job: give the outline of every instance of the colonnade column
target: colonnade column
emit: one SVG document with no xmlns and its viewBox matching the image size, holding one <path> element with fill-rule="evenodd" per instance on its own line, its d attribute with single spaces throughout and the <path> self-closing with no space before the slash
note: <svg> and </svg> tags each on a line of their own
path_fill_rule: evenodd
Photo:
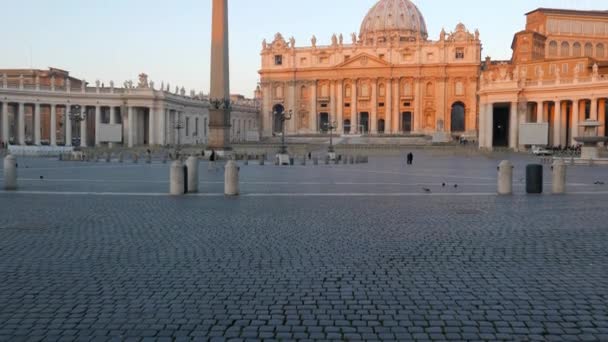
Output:
<svg viewBox="0 0 608 342">
<path fill-rule="evenodd" d="M 18 127 L 17 131 L 18 138 L 17 140 L 19 145 L 25 145 L 25 104 L 23 103 L 19 103 L 18 106 L 18 123 L 17 127 Z"/>
<path fill-rule="evenodd" d="M 536 120 L 537 118 L 537 123 L 543 123 L 543 118 L 544 112 L 543 108 L 544 106 L 542 100 L 541 102 L 537 102 L 537 115 Z"/>
<path fill-rule="evenodd" d="M 386 94 L 385 103 L 385 134 L 391 134 L 392 132 L 392 89 L 393 81 L 392 79 L 388 79 L 388 81 L 385 87 Z"/>
<path fill-rule="evenodd" d="M 149 125 L 148 130 L 149 131 L 148 138 L 148 144 L 149 146 L 153 146 L 156 142 L 155 137 L 155 132 L 154 130 L 155 126 L 154 121 L 156 116 L 155 113 L 156 111 L 154 107 L 149 107 L 149 117 L 148 115 L 149 120 L 148 125 Z M 195 130 L 196 132 L 196 127 Z"/>
<path fill-rule="evenodd" d="M 9 131 L 8 108 L 9 110 L 8 102 L 3 102 L 2 109 L 2 140 L 6 146 L 9 142 Z"/>
<path fill-rule="evenodd" d="M 510 126 L 509 130 L 510 134 L 509 139 L 509 146 L 513 151 L 517 151 L 518 149 L 519 120 L 518 119 L 518 102 L 512 102 L 510 106 Z"/>
<path fill-rule="evenodd" d="M 311 92 L 310 117 L 310 131 L 314 133 L 318 133 L 317 120 L 317 89 L 316 80 L 312 82 L 311 88 Z M 272 123 L 274 121 L 271 121 L 271 125 Z M 271 119 L 274 120 L 274 118 Z"/>
<path fill-rule="evenodd" d="M 65 106 L 64 120 L 65 124 L 65 146 L 72 146 L 72 123 L 70 119 L 69 114 L 71 110 L 71 105 L 67 104 Z"/>
<path fill-rule="evenodd" d="M 480 102 L 479 108 L 480 108 L 478 127 L 478 133 L 479 137 L 478 138 L 479 143 L 478 141 L 479 148 L 485 148 L 486 140 L 486 112 L 487 104 Z"/>
<path fill-rule="evenodd" d="M 377 117 L 378 95 L 377 97 L 378 80 L 376 79 L 372 79 L 371 86 L 371 122 L 369 126 L 370 126 L 370 134 L 377 134 L 377 123 L 378 121 Z"/>
<path fill-rule="evenodd" d="M 572 112 L 572 116 L 571 137 L 572 139 L 570 143 L 572 145 L 574 145 L 578 143 L 573 139 L 579 137 L 579 119 L 580 115 L 579 110 L 579 101 L 580 100 L 577 99 L 573 100 Z"/>
<path fill-rule="evenodd" d="M 357 79 L 352 79 L 351 90 L 351 134 L 355 134 L 358 133 L 358 122 L 357 117 L 358 119 L 357 106 L 357 96 L 358 88 Z"/>
<path fill-rule="evenodd" d="M 163 147 L 166 143 L 166 114 L 167 110 L 165 108 L 161 108 L 160 113 L 159 124 L 159 128 L 158 133 L 159 131 L 158 143 Z M 201 130 L 201 134 L 202 136 L 205 130 L 204 126 L 202 132 Z M 203 121 L 203 126 L 204 124 L 204 119 Z"/>
<path fill-rule="evenodd" d="M 101 108 L 99 105 L 95 106 L 95 146 L 100 146 L 101 144 L 100 134 L 101 122 Z"/>
<path fill-rule="evenodd" d="M 109 109 L 109 124 L 111 125 L 115 125 L 116 123 L 115 112 L 115 108 L 114 106 L 110 106 Z M 109 141 L 108 146 L 109 148 L 113 148 L 114 144 L 110 142 Z"/>
<path fill-rule="evenodd" d="M 423 112 L 422 109 L 423 104 L 422 99 L 422 90 L 421 85 L 422 81 L 420 78 L 416 78 L 415 81 L 415 99 L 414 97 L 415 104 L 413 120 L 412 124 L 415 132 L 420 132 L 422 129 Z M 480 131 L 482 129 L 480 126 Z"/>
<path fill-rule="evenodd" d="M 57 146 L 57 121 L 56 110 L 56 106 L 55 104 L 51 104 L 50 109 L 50 145 L 53 146 Z"/>
<path fill-rule="evenodd" d="M 338 94 L 337 99 L 337 133 L 342 135 L 343 131 L 343 118 L 344 98 L 343 100 L 344 94 L 343 79 L 339 79 L 341 80 L 338 80 L 337 89 Z"/>
<path fill-rule="evenodd" d="M 592 98 L 591 101 L 590 115 L 590 119 L 596 121 L 598 120 L 598 99 L 596 98 Z"/>
<path fill-rule="evenodd" d="M 399 88 L 400 84 L 399 79 L 395 79 L 393 83 L 393 91 L 392 95 L 393 101 L 392 105 L 393 105 L 391 114 L 394 120 L 392 124 L 393 126 L 392 132 L 396 133 L 400 133 L 402 129 L 400 122 L 400 103 Z"/>
<path fill-rule="evenodd" d="M 131 148 L 134 146 L 134 136 L 135 126 L 134 128 L 135 123 L 134 116 L 134 112 L 133 107 L 129 106 L 128 109 L 128 147 Z"/>
<path fill-rule="evenodd" d="M 553 145 L 554 147 L 561 146 L 562 121 L 561 106 L 561 100 L 560 102 L 559 100 L 554 102 L 554 118 L 553 125 L 554 123 L 553 132 Z"/>
<path fill-rule="evenodd" d="M 83 106 L 84 112 L 85 113 L 84 118 L 80 123 L 80 146 L 83 147 L 87 147 L 87 142 L 88 136 L 87 127 L 88 117 L 87 106 Z"/>
<path fill-rule="evenodd" d="M 330 80 L 330 84 L 329 91 L 330 89 L 329 98 L 330 101 L 329 106 L 329 120 L 328 124 L 332 125 L 332 122 L 337 121 L 336 98 L 336 91 L 335 80 Z"/>
<path fill-rule="evenodd" d="M 35 102 L 34 107 L 34 128 L 34 145 L 39 146 L 41 145 L 41 121 L 40 104 Z"/>
</svg>

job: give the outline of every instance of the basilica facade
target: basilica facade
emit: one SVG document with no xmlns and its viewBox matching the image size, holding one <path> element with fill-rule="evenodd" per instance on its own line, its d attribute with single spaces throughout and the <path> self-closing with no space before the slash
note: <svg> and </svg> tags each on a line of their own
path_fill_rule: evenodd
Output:
<svg viewBox="0 0 608 342">
<path fill-rule="evenodd" d="M 360 32 L 345 37 L 341 34 L 332 36 L 330 45 L 317 45 L 317 39 L 313 36 L 308 46 L 298 46 L 294 38 L 286 39 L 278 32 L 271 42 L 264 41 L 261 53 L 260 87 L 258 93 L 262 103 L 261 117 L 262 135 L 268 137 L 281 131 L 281 114 L 286 113 L 291 119 L 285 122 L 285 132 L 289 135 L 316 135 L 335 128 L 337 134 L 394 135 L 425 134 L 430 136 L 439 132 L 451 135 L 476 137 L 477 133 L 477 90 L 481 61 L 481 45 L 478 31 L 471 32 L 461 23 L 451 32 L 442 31 L 436 40 L 429 39 L 424 17 L 410 0 L 379 0 L 369 11 L 362 21 Z"/>
</svg>

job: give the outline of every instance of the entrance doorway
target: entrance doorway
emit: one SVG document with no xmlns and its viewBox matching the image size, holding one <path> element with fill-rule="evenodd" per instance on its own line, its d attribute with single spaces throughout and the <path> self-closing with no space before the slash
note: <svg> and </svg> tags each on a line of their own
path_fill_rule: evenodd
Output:
<svg viewBox="0 0 608 342">
<path fill-rule="evenodd" d="M 281 133 L 282 130 L 281 115 L 284 111 L 284 106 L 280 104 L 276 104 L 273 108 L 273 132 L 276 133 Z"/>
<path fill-rule="evenodd" d="M 328 132 L 329 118 L 329 114 L 327 113 L 321 113 L 319 114 L 320 118 L 319 122 L 320 126 L 319 129 L 322 133 L 326 133 Z"/>
<path fill-rule="evenodd" d="M 344 120 L 343 126 L 343 130 L 345 134 L 350 134 L 351 130 L 351 122 L 348 118 L 347 120 Z"/>
<path fill-rule="evenodd" d="M 401 131 L 404 133 L 410 133 L 412 130 L 412 113 L 410 112 L 403 112 L 402 114 Z"/>
<path fill-rule="evenodd" d="M 504 106 L 495 106 L 493 112 L 493 147 L 507 147 L 509 144 L 509 115 L 510 109 L 508 105 Z"/>
<path fill-rule="evenodd" d="M 465 105 L 461 102 L 457 102 L 453 104 L 451 112 L 451 132 L 465 132 Z"/>
<path fill-rule="evenodd" d="M 363 134 L 369 134 L 369 113 L 367 112 L 364 112 L 360 113 L 360 121 L 359 119 L 361 132 Z"/>
<path fill-rule="evenodd" d="M 384 134 L 385 132 L 385 120 L 383 119 L 379 119 L 378 122 L 378 133 L 380 134 Z"/>
</svg>

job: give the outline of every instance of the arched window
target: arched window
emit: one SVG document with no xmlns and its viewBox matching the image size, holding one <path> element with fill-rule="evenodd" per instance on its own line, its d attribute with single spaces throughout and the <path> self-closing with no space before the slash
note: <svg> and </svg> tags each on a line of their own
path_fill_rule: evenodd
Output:
<svg viewBox="0 0 608 342">
<path fill-rule="evenodd" d="M 273 131 L 277 133 L 281 132 L 282 128 L 281 115 L 284 111 L 284 106 L 280 104 L 276 104 L 273 108 Z"/>
<path fill-rule="evenodd" d="M 452 105 L 451 116 L 451 132 L 465 132 L 465 105 L 461 102 L 457 102 Z"/>
<path fill-rule="evenodd" d="M 572 55 L 574 57 L 581 57 L 582 55 L 582 48 L 580 43 L 577 42 L 573 44 L 573 48 Z"/>
<path fill-rule="evenodd" d="M 426 95 L 429 96 L 433 96 L 434 94 L 434 88 L 432 83 L 430 81 L 426 86 Z"/>
<path fill-rule="evenodd" d="M 585 45 L 585 49 L 584 54 L 585 52 L 585 57 L 593 57 L 593 45 L 590 43 L 586 43 Z"/>
<path fill-rule="evenodd" d="M 549 44 L 549 56 L 552 57 L 557 57 L 558 53 L 558 45 L 556 41 L 551 41 Z"/>
<path fill-rule="evenodd" d="M 596 54 L 597 58 L 605 58 L 605 49 L 603 44 L 599 43 L 596 47 Z"/>
<path fill-rule="evenodd" d="M 570 55 L 570 46 L 568 42 L 562 42 L 561 47 L 560 56 L 563 57 L 569 57 Z"/>
</svg>

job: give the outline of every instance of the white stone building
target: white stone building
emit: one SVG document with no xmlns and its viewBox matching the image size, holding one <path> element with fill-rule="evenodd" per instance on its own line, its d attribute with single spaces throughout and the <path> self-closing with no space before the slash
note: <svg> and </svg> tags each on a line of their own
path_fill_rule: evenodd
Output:
<svg viewBox="0 0 608 342">
<path fill-rule="evenodd" d="M 140 75 L 139 85 L 134 86 L 130 81 L 119 87 L 104 85 L 97 81 L 93 87 L 69 77 L 60 80 L 51 75 L 51 82 L 34 75 L 38 72 L 32 70 L 30 79 L 19 76 L 9 77 L 6 72 L 0 75 L 0 139 L 5 145 L 66 146 L 79 145 L 83 147 L 121 145 L 126 147 L 143 146 L 161 146 L 177 144 L 206 144 L 209 136 L 209 102 L 207 97 L 192 91 L 188 95 L 183 87 L 171 92 L 168 85 L 155 88 L 153 82 L 148 82 L 146 74 Z M 239 99 L 232 102 L 231 123 L 231 142 L 255 141 L 259 139 L 258 109 L 255 100 Z M 78 124 L 70 119 L 69 113 L 78 106 L 86 115 L 86 119 Z"/>
</svg>

